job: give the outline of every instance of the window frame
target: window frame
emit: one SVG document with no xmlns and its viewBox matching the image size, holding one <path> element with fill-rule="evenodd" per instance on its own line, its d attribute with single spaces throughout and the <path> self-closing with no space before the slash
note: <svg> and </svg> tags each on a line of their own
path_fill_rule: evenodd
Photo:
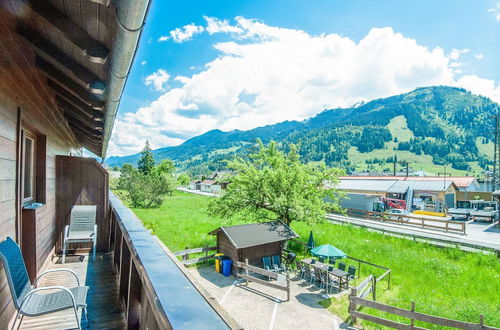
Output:
<svg viewBox="0 0 500 330">
<path fill-rule="evenodd" d="M 37 162 L 36 157 L 37 140 L 36 135 L 30 132 L 23 128 L 22 137 L 22 151 L 21 156 L 22 170 L 21 174 L 22 182 L 22 205 L 25 206 L 34 203 L 36 200 L 36 171 L 35 167 Z M 26 141 L 28 138 L 31 142 L 31 147 L 30 172 L 30 181 L 31 196 L 25 197 L 25 193 L 26 167 L 27 164 L 26 159 Z"/>
</svg>

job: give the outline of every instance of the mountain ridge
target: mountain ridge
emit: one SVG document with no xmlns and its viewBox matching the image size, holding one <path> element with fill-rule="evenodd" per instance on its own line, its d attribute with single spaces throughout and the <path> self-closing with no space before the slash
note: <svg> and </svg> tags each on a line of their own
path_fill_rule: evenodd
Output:
<svg viewBox="0 0 500 330">
<path fill-rule="evenodd" d="M 178 146 L 160 148 L 153 151 L 156 161 L 166 158 L 172 159 L 181 170 L 201 170 L 202 166 L 208 171 L 218 163 L 225 159 L 248 154 L 257 137 L 265 143 L 275 139 L 284 146 L 294 143 L 299 145 L 299 151 L 304 161 L 326 161 L 328 165 L 344 167 L 348 170 L 355 170 L 357 165 L 353 165 L 347 157 L 349 151 L 355 148 L 367 155 L 371 152 L 386 148 L 390 142 L 394 149 L 421 155 L 432 156 L 432 163 L 436 165 L 451 164 L 453 168 L 466 170 L 472 162 L 477 162 L 478 166 L 486 169 L 491 162 L 486 155 L 480 152 L 476 142 L 490 143 L 493 128 L 491 117 L 500 111 L 499 105 L 486 97 L 475 95 L 461 88 L 446 86 L 419 87 L 411 92 L 373 100 L 353 107 L 345 108 L 325 109 L 315 116 L 302 121 L 286 121 L 249 130 L 234 130 L 226 132 L 219 129 L 211 130 L 188 140 Z M 414 137 L 409 141 L 399 143 L 387 127 L 393 118 L 405 116 L 408 127 L 413 133 Z M 136 163 L 140 153 L 122 157 L 111 157 L 105 161 L 109 166 L 122 165 L 126 163 Z"/>
</svg>

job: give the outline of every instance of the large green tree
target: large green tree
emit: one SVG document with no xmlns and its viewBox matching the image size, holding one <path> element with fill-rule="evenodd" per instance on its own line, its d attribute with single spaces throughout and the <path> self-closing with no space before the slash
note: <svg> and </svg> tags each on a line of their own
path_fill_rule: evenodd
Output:
<svg viewBox="0 0 500 330">
<path fill-rule="evenodd" d="M 147 175 L 138 169 L 128 164 L 123 165 L 120 177 L 118 181 L 118 189 L 127 191 L 129 200 L 132 207 L 143 208 L 159 207 L 162 203 L 166 195 L 172 193 L 175 185 L 175 179 L 173 175 L 175 168 L 171 160 L 165 160 L 150 169 Z"/>
<path fill-rule="evenodd" d="M 255 154 L 250 155 L 249 160 L 239 159 L 229 162 L 228 167 L 235 170 L 237 174 L 233 178 L 226 192 L 219 198 L 212 200 L 209 206 L 209 214 L 216 216 L 220 216 L 224 218 L 240 217 L 250 221 L 256 221 L 280 219 L 288 225 L 294 221 L 306 221 L 311 222 L 322 221 L 326 212 L 340 209 L 339 200 L 344 194 L 337 190 L 339 175 L 343 174 L 342 170 L 326 167 L 323 163 L 311 164 L 304 164 L 300 162 L 296 147 L 291 144 L 287 153 L 278 150 L 276 143 L 272 141 L 267 147 L 259 140 L 260 150 Z"/>
<path fill-rule="evenodd" d="M 138 162 L 138 167 L 137 167 L 140 172 L 146 175 L 148 175 L 151 171 L 155 165 L 155 162 L 151 147 L 149 141 L 150 140 L 146 140 L 145 146 L 141 152 L 141 156 Z"/>
</svg>

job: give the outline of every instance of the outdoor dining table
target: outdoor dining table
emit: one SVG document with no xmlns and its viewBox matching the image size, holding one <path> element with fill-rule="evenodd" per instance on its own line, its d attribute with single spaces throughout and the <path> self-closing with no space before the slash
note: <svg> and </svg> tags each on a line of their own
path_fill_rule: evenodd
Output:
<svg viewBox="0 0 500 330">
<path fill-rule="evenodd" d="M 304 263 L 322 271 L 324 271 L 338 278 L 339 280 L 339 287 L 341 291 L 343 282 L 345 282 L 347 286 L 347 288 L 349 287 L 348 283 L 349 283 L 348 273 L 339 269 L 336 268 L 329 264 L 323 263 L 316 260 L 316 262 L 312 263 L 313 258 L 307 258 L 309 259 L 304 259 L 300 261 Z M 328 283 L 329 281 L 327 279 L 326 284 L 326 290 L 328 294 Z M 329 271 L 329 267 L 334 267 L 330 270 Z"/>
</svg>

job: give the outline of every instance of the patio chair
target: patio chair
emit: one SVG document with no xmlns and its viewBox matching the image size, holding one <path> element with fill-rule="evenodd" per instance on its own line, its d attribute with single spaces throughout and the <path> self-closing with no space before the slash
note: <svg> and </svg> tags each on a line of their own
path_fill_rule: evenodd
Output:
<svg viewBox="0 0 500 330">
<path fill-rule="evenodd" d="M 356 267 L 354 266 L 348 266 L 348 280 L 354 280 L 356 272 Z"/>
<path fill-rule="evenodd" d="M 310 281 L 313 276 L 313 268 L 310 266 L 306 264 L 303 265 L 305 271 L 304 272 L 304 276 L 303 278 L 306 282 L 308 277 Z"/>
<path fill-rule="evenodd" d="M 59 269 L 49 270 L 40 274 L 35 281 L 34 285 L 30 282 L 20 248 L 13 239 L 9 237 L 0 244 L 0 260 L 3 264 L 13 303 L 17 311 L 12 328 L 14 329 L 18 319 L 21 315 L 21 323 L 23 315 L 32 316 L 39 316 L 67 309 L 73 309 L 77 324 L 79 329 L 81 329 L 80 320 L 78 316 L 78 308 L 82 308 L 85 319 L 87 319 L 86 302 L 86 298 L 89 287 L 85 286 L 81 286 L 77 275 L 72 271 L 68 269 Z M 61 286 L 51 286 L 36 288 L 40 279 L 47 274 L 54 272 L 68 272 L 74 275 L 78 286 L 68 288 Z M 48 293 L 42 293 L 42 291 L 51 291 Z"/>
<path fill-rule="evenodd" d="M 329 264 L 333 266 L 335 266 L 336 262 L 336 259 L 334 259 L 330 258 L 329 260 Z"/>
<path fill-rule="evenodd" d="M 327 287 L 328 275 L 329 274 L 325 271 L 320 271 L 319 273 L 320 289 L 323 289 Z"/>
<path fill-rule="evenodd" d="M 65 227 L 63 246 L 62 262 L 64 265 L 69 243 L 82 243 L 89 242 L 93 244 L 93 259 L 95 261 L 97 237 L 96 213 L 97 205 L 76 205 L 72 208 L 70 220 L 70 224 Z"/>
<path fill-rule="evenodd" d="M 314 284 L 319 280 L 320 282 L 320 277 L 319 270 L 315 268 L 313 268 L 311 269 L 310 284 Z"/>
<path fill-rule="evenodd" d="M 296 273 L 300 278 L 301 280 L 304 279 L 305 273 L 305 268 L 304 266 L 300 261 L 296 260 Z"/>
<path fill-rule="evenodd" d="M 268 270 L 273 271 L 273 269 L 271 261 L 271 257 L 270 256 L 266 256 L 262 258 L 263 266 L 264 269 Z"/>
<path fill-rule="evenodd" d="M 346 264 L 343 262 L 339 262 L 338 267 L 339 270 L 345 271 L 346 267 Z"/>
<path fill-rule="evenodd" d="M 286 272 L 286 268 L 285 265 L 281 263 L 281 259 L 279 255 L 274 255 L 270 258 L 272 258 L 272 263 L 275 271 L 277 272 L 284 271 Z"/>
<path fill-rule="evenodd" d="M 325 259 L 325 257 L 321 256 L 318 257 L 318 262 L 323 263 L 324 263 Z"/>
</svg>

